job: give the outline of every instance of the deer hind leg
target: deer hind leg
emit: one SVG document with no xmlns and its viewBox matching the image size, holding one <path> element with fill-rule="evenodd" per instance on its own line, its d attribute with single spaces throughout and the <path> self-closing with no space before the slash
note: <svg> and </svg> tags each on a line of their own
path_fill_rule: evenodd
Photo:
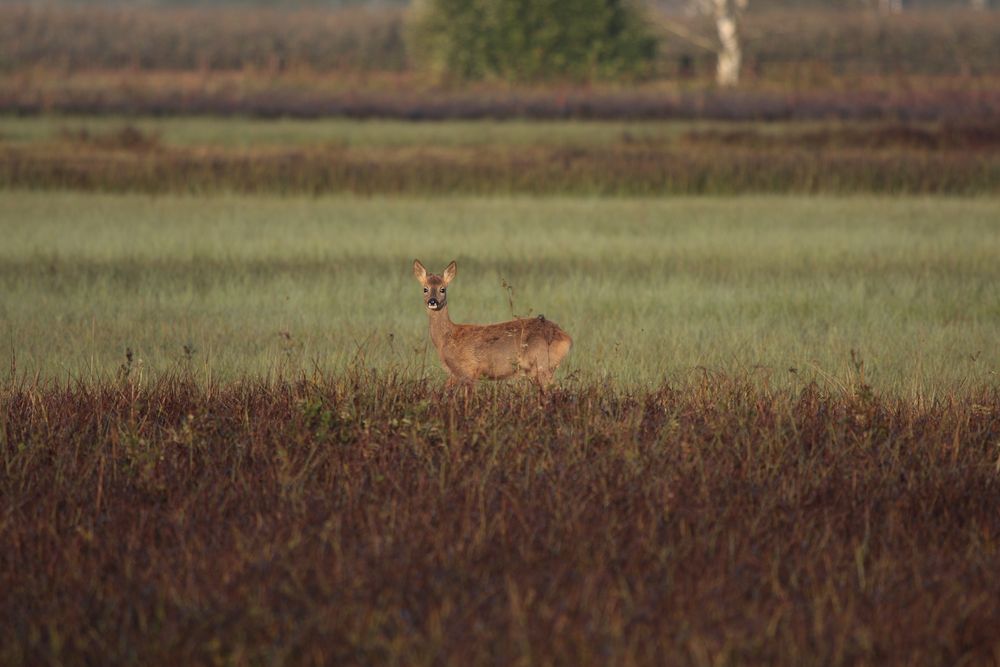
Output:
<svg viewBox="0 0 1000 667">
<path fill-rule="evenodd" d="M 544 407 L 549 396 L 548 391 L 553 379 L 553 371 L 546 366 L 542 365 L 536 365 L 530 373 L 526 373 L 527 376 L 537 389 L 537 402 L 539 407 Z"/>
<path fill-rule="evenodd" d="M 539 391 L 540 395 L 544 395 L 553 382 L 554 373 L 551 369 L 545 368 L 538 368 L 534 376 L 533 380 Z"/>
<path fill-rule="evenodd" d="M 545 346 L 538 361 L 538 382 L 546 387 L 553 382 L 555 374 L 563 359 L 569 350 L 571 343 L 567 335 L 565 337 Z"/>
<path fill-rule="evenodd" d="M 551 383 L 555 369 L 550 367 L 544 349 L 530 359 L 530 364 L 525 366 L 524 374 L 539 387 L 543 389 Z"/>
<path fill-rule="evenodd" d="M 550 366 L 547 356 L 547 352 L 544 348 L 536 351 L 536 353 L 530 361 L 530 365 L 525 369 L 524 374 L 535 384 L 542 396 L 553 380 L 555 368 Z"/>
<path fill-rule="evenodd" d="M 540 389 L 544 390 L 553 382 L 555 373 L 561 360 L 560 350 L 546 340 L 539 340 L 532 350 L 530 376 Z"/>
</svg>

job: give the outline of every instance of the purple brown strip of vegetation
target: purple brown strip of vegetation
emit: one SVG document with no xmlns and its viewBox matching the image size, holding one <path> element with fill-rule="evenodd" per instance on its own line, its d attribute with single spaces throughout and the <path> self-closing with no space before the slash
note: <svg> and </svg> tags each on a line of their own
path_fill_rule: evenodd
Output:
<svg viewBox="0 0 1000 667">
<path fill-rule="evenodd" d="M 756 90 L 695 90 L 683 92 L 620 91 L 457 90 L 433 91 L 416 89 L 387 92 L 365 90 L 320 92 L 300 89 L 244 90 L 133 89 L 126 86 L 92 89 L 73 88 L 37 89 L 14 82 L 0 83 L 0 112 L 22 115 L 53 113 L 83 115 L 196 115 L 304 118 L 381 118 L 419 121 L 493 119 L 572 119 L 615 120 L 697 119 L 735 121 L 830 120 L 986 121 L 1000 117 L 1000 90 L 935 89 L 924 91 L 814 91 L 788 92 Z"/>
</svg>

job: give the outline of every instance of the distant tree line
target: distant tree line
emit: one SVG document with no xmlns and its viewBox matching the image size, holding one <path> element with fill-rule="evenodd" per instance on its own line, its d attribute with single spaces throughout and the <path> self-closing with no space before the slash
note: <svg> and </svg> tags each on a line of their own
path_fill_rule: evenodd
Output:
<svg viewBox="0 0 1000 667">
<path fill-rule="evenodd" d="M 944 14 L 912 12 L 904 19 L 888 16 L 909 10 L 917 0 L 826 0 L 828 6 L 867 2 L 868 9 L 886 13 L 886 20 L 872 21 L 866 12 L 848 11 L 835 15 L 814 6 L 771 13 L 780 0 L 535 0 L 417 0 L 405 8 L 396 0 L 363 3 L 359 0 L 295 0 L 281 3 L 281 11 L 262 0 L 151 0 L 117 4 L 104 0 L 66 0 L 62 7 L 0 0 L 0 71 L 35 64 L 75 69 L 85 66 L 185 69 L 237 69 L 246 66 L 277 71 L 290 67 L 402 70 L 417 66 L 449 80 L 487 80 L 515 82 L 621 80 L 670 76 L 691 78 L 697 60 L 701 72 L 708 53 L 715 56 L 716 81 L 723 87 L 739 83 L 745 60 L 754 74 L 795 61 L 820 61 L 832 71 L 846 67 L 845 62 L 865 61 L 874 67 L 907 65 L 912 71 L 972 73 L 995 69 L 997 44 L 989 31 L 998 15 L 963 12 Z M 981 8 L 986 0 L 964 0 L 964 8 Z M 220 8 L 216 11 L 187 11 L 184 7 Z M 835 29 L 834 24 L 853 24 L 853 30 Z M 325 5 L 332 11 L 311 11 Z"/>
<path fill-rule="evenodd" d="M 291 9 L 314 8 L 327 8 L 334 9 L 363 6 L 378 7 L 404 7 L 411 4 L 411 0 L 0 0 L 0 6 L 11 5 L 49 7 L 55 6 L 102 7 L 165 7 L 188 8 L 227 8 L 244 6 L 258 8 Z"/>
<path fill-rule="evenodd" d="M 0 0 L 0 5 L 78 6 L 167 7 L 224 7 L 321 8 L 337 8 L 362 6 L 381 7 L 403 7 L 420 2 L 422 0 Z M 753 0 L 754 10 L 781 9 L 826 9 L 838 10 L 879 9 L 887 0 Z M 893 0 L 905 8 L 935 8 L 968 7 L 995 8 L 1000 0 Z M 692 0 L 653 0 L 649 3 L 657 8 L 684 12 L 690 11 Z"/>
<path fill-rule="evenodd" d="M 540 80 L 554 78 L 587 79 L 641 76 L 651 71 L 658 43 L 645 7 L 632 0 L 426 0 L 417 4 L 414 25 L 414 46 L 417 57 L 435 71 L 446 76 L 470 79 Z"/>
</svg>

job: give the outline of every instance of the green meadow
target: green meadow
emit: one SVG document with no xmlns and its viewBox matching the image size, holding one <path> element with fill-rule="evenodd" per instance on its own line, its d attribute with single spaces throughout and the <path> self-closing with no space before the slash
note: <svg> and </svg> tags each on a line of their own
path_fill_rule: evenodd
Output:
<svg viewBox="0 0 1000 667">
<path fill-rule="evenodd" d="M 771 385 L 848 384 L 862 377 L 877 390 L 900 396 L 932 396 L 996 383 L 1000 364 L 1000 201 L 994 198 L 777 197 L 617 199 L 577 198 L 401 198 L 111 195 L 7 191 L 0 209 L 0 354 L 6 371 L 20 376 L 86 380 L 124 373 L 144 377 L 178 369 L 208 379 L 340 371 L 355 365 L 443 382 L 410 266 L 415 256 L 436 272 L 454 258 L 460 267 L 449 300 L 454 321 L 482 323 L 541 314 L 561 324 L 576 340 L 561 381 L 605 381 L 622 388 L 684 382 L 707 373 L 744 374 Z"/>
</svg>

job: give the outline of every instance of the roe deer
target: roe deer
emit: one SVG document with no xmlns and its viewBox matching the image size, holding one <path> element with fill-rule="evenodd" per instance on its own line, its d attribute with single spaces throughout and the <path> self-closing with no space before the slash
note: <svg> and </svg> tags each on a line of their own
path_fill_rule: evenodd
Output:
<svg viewBox="0 0 1000 667">
<path fill-rule="evenodd" d="M 423 285 L 424 301 L 429 317 L 431 339 L 449 375 L 447 386 L 458 384 L 473 385 L 479 378 L 504 379 L 519 374 L 530 377 L 542 391 L 551 383 L 557 367 L 570 350 L 573 339 L 554 323 L 541 316 L 534 318 L 522 318 L 490 325 L 455 324 L 450 319 L 447 308 L 447 287 L 457 273 L 456 262 L 451 262 L 441 276 L 428 273 L 420 261 L 415 259 L 413 266 L 414 276 Z"/>
</svg>

